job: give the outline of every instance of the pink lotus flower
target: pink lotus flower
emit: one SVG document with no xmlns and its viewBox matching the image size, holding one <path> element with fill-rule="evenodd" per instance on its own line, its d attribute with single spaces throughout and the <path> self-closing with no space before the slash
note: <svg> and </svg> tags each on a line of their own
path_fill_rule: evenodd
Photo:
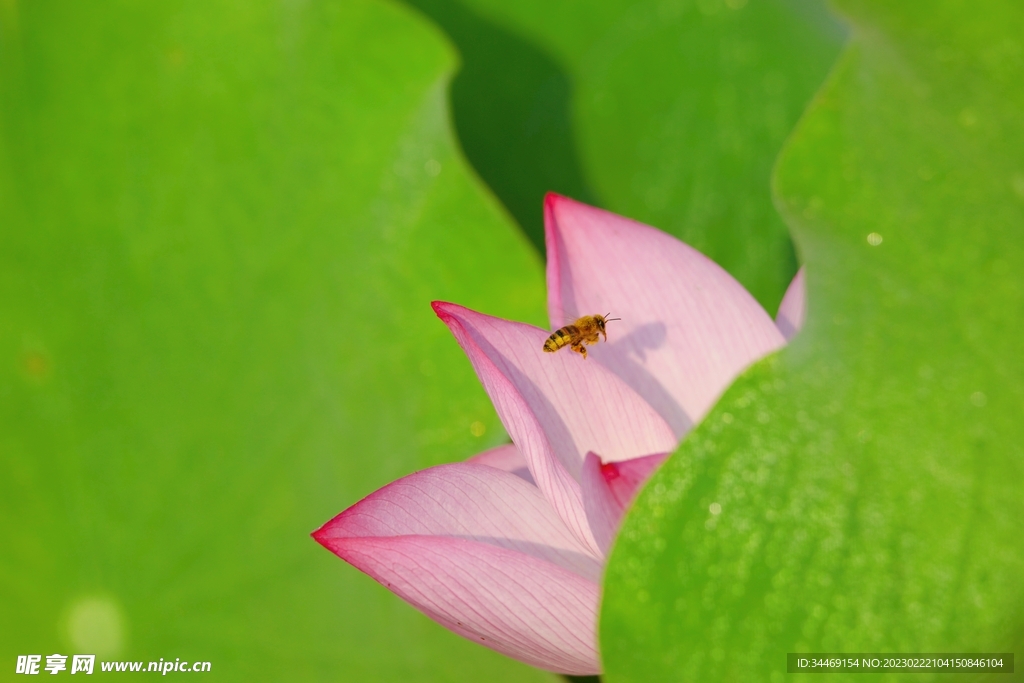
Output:
<svg viewBox="0 0 1024 683">
<path fill-rule="evenodd" d="M 345 510 L 313 534 L 316 541 L 385 586 L 431 618 L 460 635 L 529 664 L 560 673 L 593 674 L 601 670 L 596 634 L 602 567 L 624 512 L 643 483 L 743 368 L 784 344 L 803 320 L 803 288 L 800 274 L 788 291 L 776 325 L 744 288 L 712 261 L 668 234 L 619 216 L 551 194 L 545 204 L 548 305 L 553 328 L 579 316 L 610 311 L 622 320 L 608 325 L 608 342 L 591 346 L 588 360 L 566 348 L 552 354 L 541 351 L 550 331 L 477 313 L 455 304 L 436 302 L 432 305 L 468 356 L 514 443 L 479 454 L 466 462 L 435 467 L 401 478 Z"/>
</svg>

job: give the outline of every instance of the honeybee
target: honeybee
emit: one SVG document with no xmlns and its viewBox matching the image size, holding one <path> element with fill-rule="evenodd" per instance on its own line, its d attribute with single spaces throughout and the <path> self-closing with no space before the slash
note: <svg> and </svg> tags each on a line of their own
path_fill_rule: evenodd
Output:
<svg viewBox="0 0 1024 683">
<path fill-rule="evenodd" d="M 557 330 L 547 338 L 543 346 L 543 351 L 553 353 L 567 345 L 574 351 L 581 354 L 586 360 L 587 354 L 586 345 L 598 343 L 600 334 L 607 341 L 605 326 L 607 322 L 622 319 L 618 318 L 609 318 L 610 313 L 603 315 L 598 314 L 580 317 L 576 321 Z"/>
</svg>

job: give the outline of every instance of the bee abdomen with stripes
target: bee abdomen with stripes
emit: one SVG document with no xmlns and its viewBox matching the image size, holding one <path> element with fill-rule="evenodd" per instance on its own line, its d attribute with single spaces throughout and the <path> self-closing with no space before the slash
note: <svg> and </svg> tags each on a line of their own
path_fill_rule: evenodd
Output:
<svg viewBox="0 0 1024 683">
<path fill-rule="evenodd" d="M 576 320 L 573 324 L 567 325 L 557 330 L 548 337 L 543 346 L 543 351 L 553 353 L 566 346 L 586 358 L 587 352 L 585 345 L 596 344 L 602 335 L 607 342 L 605 326 L 609 320 L 619 320 L 598 314 L 589 316 L 584 316 Z"/>
</svg>

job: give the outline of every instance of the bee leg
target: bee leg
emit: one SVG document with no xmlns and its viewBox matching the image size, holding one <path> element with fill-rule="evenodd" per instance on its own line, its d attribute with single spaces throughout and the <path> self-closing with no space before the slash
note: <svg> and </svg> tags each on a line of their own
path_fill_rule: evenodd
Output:
<svg viewBox="0 0 1024 683">
<path fill-rule="evenodd" d="M 585 360 L 587 357 L 587 351 L 582 343 L 577 345 L 573 345 L 571 348 L 578 353 L 580 353 Z"/>
</svg>

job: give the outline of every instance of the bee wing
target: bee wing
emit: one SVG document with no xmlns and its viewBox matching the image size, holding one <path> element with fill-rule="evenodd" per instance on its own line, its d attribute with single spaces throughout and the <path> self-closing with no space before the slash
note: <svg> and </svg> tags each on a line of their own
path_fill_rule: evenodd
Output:
<svg viewBox="0 0 1024 683">
<path fill-rule="evenodd" d="M 572 325 L 580 316 L 572 316 L 568 314 L 564 314 L 560 320 L 552 321 L 552 331 L 563 328 L 567 326 Z"/>
<path fill-rule="evenodd" d="M 563 318 L 561 322 L 561 326 L 566 326 L 574 324 L 578 320 L 584 315 L 564 313 L 563 314 Z"/>
</svg>

